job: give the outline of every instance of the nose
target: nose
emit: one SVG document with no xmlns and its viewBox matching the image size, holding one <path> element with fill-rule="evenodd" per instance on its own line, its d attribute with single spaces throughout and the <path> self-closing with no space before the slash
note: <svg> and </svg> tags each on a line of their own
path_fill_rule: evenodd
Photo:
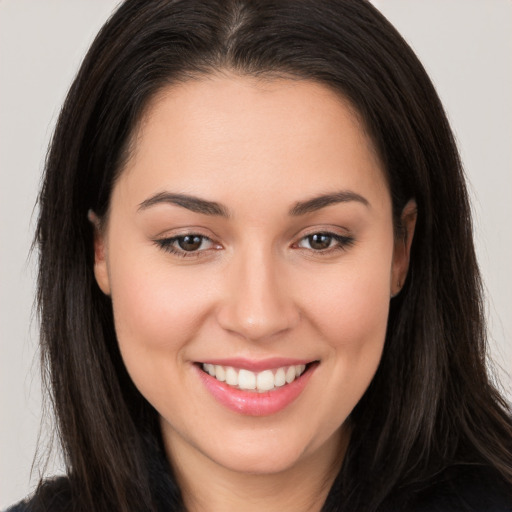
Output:
<svg viewBox="0 0 512 512">
<path fill-rule="evenodd" d="M 299 323 L 300 313 L 292 298 L 286 275 L 276 262 L 274 257 L 270 254 L 260 251 L 256 253 L 240 255 L 231 262 L 228 277 L 225 283 L 224 300 L 218 310 L 218 321 L 222 328 L 230 332 L 252 341 L 261 341 L 274 339 L 276 335 L 281 334 L 292 329 Z"/>
</svg>

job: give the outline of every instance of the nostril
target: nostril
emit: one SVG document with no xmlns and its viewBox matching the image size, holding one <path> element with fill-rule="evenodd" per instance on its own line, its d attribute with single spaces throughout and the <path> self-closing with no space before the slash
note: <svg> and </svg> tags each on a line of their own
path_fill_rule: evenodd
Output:
<svg viewBox="0 0 512 512">
<path fill-rule="evenodd" d="M 284 308 L 278 306 L 270 307 L 272 305 L 260 306 L 256 308 L 250 308 L 246 305 L 238 303 L 236 304 L 225 305 L 218 314 L 218 323 L 225 330 L 238 335 L 247 340 L 256 341 L 272 340 L 277 336 L 286 332 L 296 327 L 299 321 L 299 315 L 290 308 L 287 312 Z"/>
</svg>

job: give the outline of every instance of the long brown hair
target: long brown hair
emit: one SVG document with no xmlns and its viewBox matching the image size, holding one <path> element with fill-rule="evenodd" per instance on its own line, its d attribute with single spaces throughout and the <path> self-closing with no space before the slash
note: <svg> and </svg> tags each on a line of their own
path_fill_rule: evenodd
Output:
<svg viewBox="0 0 512 512">
<path fill-rule="evenodd" d="M 324 506 L 324 511 L 374 511 L 390 503 L 406 502 L 408 493 L 423 486 L 442 470 L 456 464 L 480 464 L 490 467 L 512 484 L 512 429 L 509 409 L 486 376 L 486 340 L 480 280 L 473 244 L 470 211 L 460 159 L 441 103 L 422 65 L 398 33 L 371 4 L 363 0 L 126 0 L 97 35 L 65 100 L 47 158 L 36 239 L 40 252 L 38 291 L 42 353 L 69 475 L 59 492 L 73 500 L 63 505 L 67 510 L 132 512 L 183 508 L 179 489 L 163 456 L 156 412 L 139 393 L 126 373 L 117 345 L 110 300 L 99 291 L 93 276 L 93 231 L 86 214 L 91 208 L 101 217 L 107 213 L 112 187 L 129 153 L 129 139 L 149 100 L 165 85 L 225 69 L 243 75 L 292 77 L 320 82 L 349 100 L 359 113 L 383 163 L 390 184 L 397 234 L 399 214 L 409 198 L 416 198 L 418 219 L 412 250 L 410 272 L 401 294 L 392 300 L 383 358 L 373 382 L 351 415 L 353 434 L 341 471 Z M 43 484 L 38 493 L 43 499 L 47 488 Z"/>
</svg>

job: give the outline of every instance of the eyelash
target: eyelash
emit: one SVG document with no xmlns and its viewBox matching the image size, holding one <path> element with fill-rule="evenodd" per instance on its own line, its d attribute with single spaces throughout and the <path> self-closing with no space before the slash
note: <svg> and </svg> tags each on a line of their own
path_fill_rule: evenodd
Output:
<svg viewBox="0 0 512 512">
<path fill-rule="evenodd" d="M 351 247 L 355 243 L 355 239 L 351 236 L 343 235 L 327 231 L 317 231 L 305 235 L 293 246 L 297 246 L 301 242 L 310 238 L 316 235 L 321 235 L 329 237 L 337 243 L 334 246 L 323 249 L 316 250 L 307 248 L 301 248 L 309 251 L 313 251 L 317 255 L 327 255 L 333 252 L 344 251 Z"/>
<path fill-rule="evenodd" d="M 192 257 L 199 257 L 205 250 L 186 251 L 182 249 L 176 247 L 175 245 L 179 240 L 183 240 L 187 237 L 196 237 L 201 238 L 201 244 L 204 242 L 208 242 L 215 243 L 209 237 L 196 233 L 188 233 L 170 238 L 166 238 L 155 240 L 155 244 L 163 250 L 179 257 L 185 258 Z"/>
<path fill-rule="evenodd" d="M 354 245 L 355 241 L 354 237 L 341 235 L 327 231 L 317 231 L 303 236 L 297 243 L 293 244 L 293 248 L 302 249 L 307 251 L 311 251 L 316 255 L 327 255 L 339 251 L 344 251 Z M 208 242 L 215 244 L 209 237 L 196 233 L 188 233 L 169 238 L 158 239 L 154 241 L 158 247 L 167 252 L 182 258 L 199 257 L 203 256 L 203 253 L 211 249 L 187 251 L 176 247 L 176 244 L 187 237 L 197 237 L 201 239 L 201 243 Z M 323 249 L 316 250 L 297 246 L 299 243 L 316 235 L 321 235 L 330 237 L 336 243 L 334 246 Z"/>
</svg>

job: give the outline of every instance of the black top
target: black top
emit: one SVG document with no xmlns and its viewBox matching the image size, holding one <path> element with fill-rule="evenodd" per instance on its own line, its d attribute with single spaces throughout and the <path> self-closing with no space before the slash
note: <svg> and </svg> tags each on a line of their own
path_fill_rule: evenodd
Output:
<svg viewBox="0 0 512 512">
<path fill-rule="evenodd" d="M 413 512 L 512 512 L 512 485 L 505 482 L 495 471 L 480 466 L 458 466 L 447 469 L 437 482 L 433 484 L 417 495 Z"/>
<path fill-rule="evenodd" d="M 389 505 L 384 507 L 383 512 L 512 512 L 512 485 L 506 483 L 492 470 L 478 466 L 458 466 L 447 470 L 422 490 L 417 492 L 407 500 L 407 507 Z M 46 485 L 46 490 L 53 488 L 50 503 L 46 501 L 45 512 L 66 512 L 69 508 L 69 488 L 66 478 L 62 477 Z M 40 508 L 36 506 L 34 498 L 18 503 L 4 512 L 39 512 Z"/>
</svg>

